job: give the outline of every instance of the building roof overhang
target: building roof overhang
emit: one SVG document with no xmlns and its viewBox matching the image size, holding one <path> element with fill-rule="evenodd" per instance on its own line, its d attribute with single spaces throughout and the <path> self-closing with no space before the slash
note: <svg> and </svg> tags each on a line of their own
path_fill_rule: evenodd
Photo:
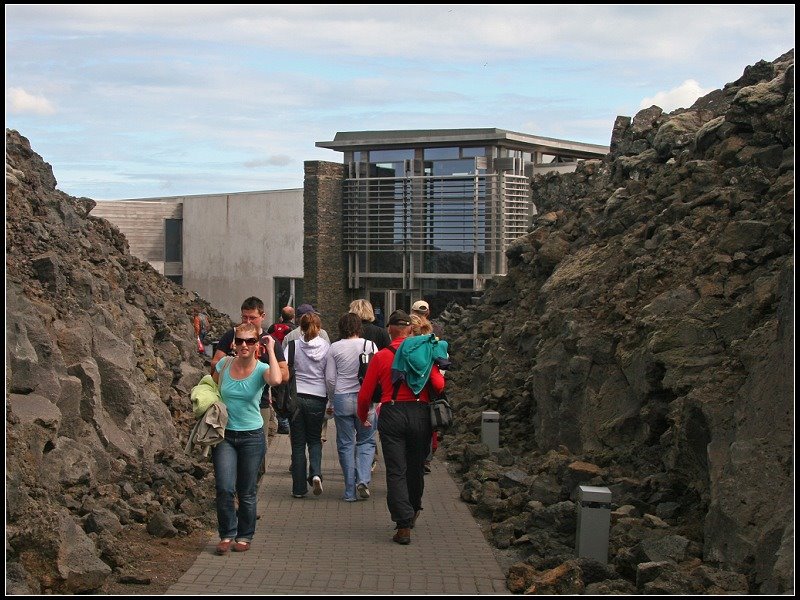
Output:
<svg viewBox="0 0 800 600">
<path fill-rule="evenodd" d="M 534 152 L 565 154 L 579 158 L 600 158 L 609 152 L 608 146 L 537 136 L 493 128 L 471 129 L 392 130 L 374 131 L 338 132 L 332 141 L 316 142 L 315 146 L 341 152 L 374 149 L 384 149 L 416 147 L 433 147 L 474 145 L 479 146 L 494 145 Z"/>
</svg>

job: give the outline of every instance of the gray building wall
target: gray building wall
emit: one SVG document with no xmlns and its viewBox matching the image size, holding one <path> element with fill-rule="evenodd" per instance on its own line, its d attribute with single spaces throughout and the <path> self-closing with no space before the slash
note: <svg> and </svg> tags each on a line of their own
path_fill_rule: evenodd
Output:
<svg viewBox="0 0 800 600">
<path fill-rule="evenodd" d="M 196 292 L 217 308 L 237 321 L 242 300 L 255 295 L 264 301 L 267 324 L 271 323 L 276 313 L 274 302 L 274 277 L 303 278 L 303 188 L 282 190 L 194 196 L 185 197 L 183 211 L 183 287 Z"/>
<path fill-rule="evenodd" d="M 274 277 L 303 279 L 303 188 L 281 190 L 168 197 L 163 198 L 105 201 L 98 201 L 91 215 L 108 219 L 127 237 L 132 255 L 148 262 L 161 273 L 165 274 L 164 251 L 164 218 L 182 218 L 182 263 L 167 263 L 167 274 L 182 275 L 184 288 L 196 292 L 219 310 L 238 320 L 241 303 L 248 296 L 257 296 L 264 301 L 267 324 L 273 322 L 278 308 L 274 306 Z"/>
</svg>

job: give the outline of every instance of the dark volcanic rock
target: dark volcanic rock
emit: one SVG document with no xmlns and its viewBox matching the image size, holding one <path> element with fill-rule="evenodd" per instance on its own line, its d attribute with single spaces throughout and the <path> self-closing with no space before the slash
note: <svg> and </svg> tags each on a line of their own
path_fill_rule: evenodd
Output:
<svg viewBox="0 0 800 600">
<path fill-rule="evenodd" d="M 121 533 L 126 525 L 154 514 L 185 518 L 172 498 L 188 496 L 203 502 L 204 511 L 192 506 L 193 517 L 213 522 L 208 460 L 196 461 L 180 456 L 194 420 L 187 388 L 207 371 L 207 365 L 197 353 L 191 319 L 195 305 L 205 308 L 218 332 L 230 325 L 230 320 L 190 292 L 162 277 L 152 267 L 130 255 L 125 237 L 107 221 L 88 215 L 94 201 L 70 197 L 57 189 L 52 170 L 18 132 L 6 130 L 6 406 L 7 572 L 14 573 L 12 589 L 49 593 L 77 593 L 98 591 L 111 572 L 114 556 L 125 556 Z M 171 498 L 152 485 L 155 472 L 170 483 Z M 115 553 L 107 552 L 106 536 L 116 537 Z"/>
<path fill-rule="evenodd" d="M 445 451 L 470 486 L 467 498 L 480 502 L 474 491 L 484 469 L 482 457 L 449 449 L 472 448 L 480 435 L 480 411 L 492 409 L 500 412 L 501 445 L 515 457 L 514 468 L 534 476 L 524 508 L 532 525 L 523 541 L 528 567 L 513 572 L 513 588 L 580 592 L 583 584 L 576 569 L 550 560 L 559 544 L 575 545 L 564 530 L 564 515 L 550 512 L 542 503 L 560 507 L 579 483 L 610 487 L 616 516 L 609 557 L 628 581 L 623 587 L 606 582 L 591 589 L 621 590 L 638 583 L 640 591 L 668 593 L 717 593 L 725 587 L 711 577 L 688 577 L 702 563 L 714 571 L 746 577 L 751 594 L 792 592 L 793 494 L 794 51 L 747 68 L 739 80 L 698 100 L 691 108 L 667 114 L 655 106 L 615 122 L 610 153 L 604 160 L 587 161 L 571 174 L 538 176 L 533 195 L 539 212 L 528 233 L 508 249 L 509 275 L 491 283 L 477 305 L 448 307 L 445 332 L 457 367 L 447 374 L 458 425 L 444 440 Z M 513 516 L 513 506 L 506 504 L 497 517 L 505 523 Z M 741 591 L 741 580 L 734 575 L 728 589 Z M 591 465 L 577 469 L 575 460 Z"/>
</svg>

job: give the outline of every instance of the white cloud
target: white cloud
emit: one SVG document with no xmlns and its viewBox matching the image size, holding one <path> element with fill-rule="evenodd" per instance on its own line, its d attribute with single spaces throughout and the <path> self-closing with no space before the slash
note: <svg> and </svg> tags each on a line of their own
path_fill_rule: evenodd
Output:
<svg viewBox="0 0 800 600">
<path fill-rule="evenodd" d="M 50 101 L 43 96 L 39 96 L 31 94 L 21 88 L 9 88 L 6 97 L 9 111 L 16 114 L 52 115 L 56 112 L 55 108 Z"/>
<path fill-rule="evenodd" d="M 247 168 L 255 168 L 267 166 L 287 166 L 293 162 L 292 158 L 286 155 L 272 155 L 266 159 L 254 160 L 248 161 L 242 164 Z"/>
<path fill-rule="evenodd" d="M 663 92 L 658 92 L 652 97 L 645 97 L 640 103 L 639 108 L 642 109 L 655 105 L 661 107 L 665 112 L 669 112 L 679 108 L 689 108 L 698 98 L 711 92 L 713 88 L 703 89 L 698 82 L 692 79 L 688 79 L 676 88 Z"/>
</svg>

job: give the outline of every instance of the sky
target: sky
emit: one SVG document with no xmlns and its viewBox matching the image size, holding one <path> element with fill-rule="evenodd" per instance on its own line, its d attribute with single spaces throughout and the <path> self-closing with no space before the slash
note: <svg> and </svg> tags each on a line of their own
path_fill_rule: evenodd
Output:
<svg viewBox="0 0 800 600">
<path fill-rule="evenodd" d="M 416 129 L 498 128 L 527 134 L 608 145 L 615 119 L 656 104 L 666 111 L 689 107 L 697 98 L 739 78 L 747 65 L 773 60 L 795 47 L 795 5 L 505 5 L 501 4 L 187 5 L 5 5 L 5 57 L 6 127 L 17 130 L 52 167 L 60 189 L 70 195 L 101 200 L 302 188 L 305 160 L 342 161 L 342 153 L 314 146 L 316 142 L 333 140 L 337 132 Z"/>
</svg>

